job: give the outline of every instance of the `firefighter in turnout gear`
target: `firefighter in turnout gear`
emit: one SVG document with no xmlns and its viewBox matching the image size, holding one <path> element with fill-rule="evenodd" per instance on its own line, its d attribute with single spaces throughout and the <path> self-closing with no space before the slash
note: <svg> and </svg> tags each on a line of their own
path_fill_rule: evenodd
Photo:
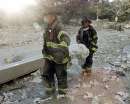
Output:
<svg viewBox="0 0 130 104">
<path fill-rule="evenodd" d="M 54 14 L 49 13 L 51 14 L 46 14 L 44 21 L 45 20 L 47 24 L 47 26 L 45 30 L 44 37 L 44 44 L 42 52 L 45 60 L 45 65 L 42 72 L 43 81 L 45 82 L 46 88 L 46 94 L 50 96 L 54 94 L 56 90 L 55 83 L 55 74 L 58 82 L 58 93 L 63 95 L 66 94 L 67 86 L 67 64 L 69 61 L 70 60 L 68 47 L 70 44 L 70 39 L 67 34 L 66 32 L 62 31 L 62 29 L 60 25 L 59 24 L 57 16 Z"/>
<path fill-rule="evenodd" d="M 82 21 L 81 23 L 82 25 L 80 29 L 79 30 L 78 34 L 76 38 L 78 43 L 82 43 L 83 44 L 88 48 L 90 52 L 88 57 L 87 57 L 85 62 L 83 66 L 81 67 L 84 69 L 83 73 L 90 75 L 92 70 L 91 67 L 92 69 L 93 59 L 93 55 L 96 51 L 98 47 L 97 45 L 97 41 L 98 39 L 96 30 L 91 26 L 92 21 L 88 18 L 86 16 Z"/>
</svg>

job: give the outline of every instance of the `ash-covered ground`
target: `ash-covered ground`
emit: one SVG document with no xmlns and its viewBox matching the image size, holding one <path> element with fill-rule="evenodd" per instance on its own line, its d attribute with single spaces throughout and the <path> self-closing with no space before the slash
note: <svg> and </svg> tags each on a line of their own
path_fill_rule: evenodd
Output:
<svg viewBox="0 0 130 104">
<path fill-rule="evenodd" d="M 123 59 L 126 55 L 130 54 L 128 51 L 126 52 L 123 51 L 123 48 L 130 45 L 130 30 L 126 30 L 121 32 L 119 32 L 115 30 L 101 29 L 102 30 L 97 30 L 99 39 L 98 42 L 99 49 L 98 50 L 94 57 L 94 65 L 93 69 L 95 70 L 90 78 L 86 77 L 84 77 L 80 74 L 81 70 L 79 66 L 78 65 L 74 65 L 69 71 L 68 69 L 68 82 L 69 86 L 68 95 L 69 101 L 64 99 L 60 100 L 52 99 L 54 100 L 45 101 L 41 98 L 44 96 L 44 86 L 42 82 L 42 78 L 40 76 L 40 72 L 38 71 L 36 72 L 15 80 L 3 85 L 1 85 L 0 96 L 0 104 L 38 104 L 36 103 L 45 104 L 80 104 L 78 103 L 85 104 L 125 104 L 125 102 L 129 102 L 129 97 L 128 93 L 130 86 L 126 84 L 128 84 L 130 78 L 129 69 L 129 57 Z M 37 50 L 42 49 L 43 39 L 42 35 L 42 31 L 36 31 L 34 27 L 29 26 L 26 26 L 22 27 L 11 27 L 0 29 L 0 54 L 1 65 L 3 65 L 3 58 L 8 63 L 11 61 L 12 57 L 17 57 L 18 55 L 18 62 L 20 59 L 22 55 L 23 57 L 25 53 L 29 53 L 33 55 L 32 52 Z M 65 26 L 66 31 L 70 34 L 70 37 L 74 40 L 76 35 L 79 28 L 78 26 Z M 123 74 L 127 73 L 126 76 L 122 77 L 121 75 L 122 73 L 116 73 L 119 68 Z M 127 59 L 127 64 L 126 62 Z"/>
</svg>

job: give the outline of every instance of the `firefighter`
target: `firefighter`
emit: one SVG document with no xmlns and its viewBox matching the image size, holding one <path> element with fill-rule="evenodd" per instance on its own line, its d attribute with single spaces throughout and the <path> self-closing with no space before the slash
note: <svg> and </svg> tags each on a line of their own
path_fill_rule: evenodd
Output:
<svg viewBox="0 0 130 104">
<path fill-rule="evenodd" d="M 54 76 L 55 74 L 58 81 L 58 93 L 61 95 L 65 95 L 67 90 L 67 64 L 69 61 L 70 60 L 68 47 L 70 44 L 70 39 L 67 34 L 67 33 L 63 31 L 61 26 L 59 22 L 58 21 L 57 15 L 53 13 L 47 13 L 44 19 L 47 24 L 44 35 L 43 34 L 44 40 L 44 44 L 42 52 L 45 60 L 45 65 L 42 72 L 42 76 L 44 83 L 45 81 L 46 89 L 46 94 L 47 96 L 51 96 L 51 95 L 55 94 L 56 89 L 55 84 L 55 78 Z"/>
<path fill-rule="evenodd" d="M 85 74 L 91 74 L 93 61 L 93 55 L 96 51 L 98 47 L 97 45 L 97 41 L 98 39 L 96 30 L 95 30 L 91 24 L 93 22 L 87 17 L 83 18 L 83 20 L 81 21 L 81 25 L 82 25 L 80 29 L 79 30 L 78 34 L 76 38 L 78 43 L 82 43 L 83 44 L 88 48 L 90 52 L 88 57 L 87 57 L 85 62 L 82 67 L 84 69 L 83 72 L 84 73 L 85 71 Z"/>
</svg>

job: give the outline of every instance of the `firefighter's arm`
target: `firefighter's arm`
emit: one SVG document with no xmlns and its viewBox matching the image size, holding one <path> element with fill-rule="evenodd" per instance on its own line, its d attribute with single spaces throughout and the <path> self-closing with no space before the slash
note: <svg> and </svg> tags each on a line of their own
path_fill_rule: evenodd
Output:
<svg viewBox="0 0 130 104">
<path fill-rule="evenodd" d="M 98 38 L 97 33 L 95 29 L 93 29 L 92 33 L 92 37 L 90 49 L 90 53 L 91 51 L 92 53 L 96 52 L 98 48 L 97 43 Z"/>
<path fill-rule="evenodd" d="M 58 38 L 60 42 L 59 46 L 60 45 L 64 47 L 68 47 L 70 44 L 70 39 L 67 33 L 63 31 L 60 31 L 59 36 L 58 34 Z"/>
<path fill-rule="evenodd" d="M 78 34 L 76 37 L 76 42 L 79 43 L 80 43 L 80 31 L 79 29 Z"/>
<path fill-rule="evenodd" d="M 42 54 L 43 54 L 47 52 L 47 48 L 46 41 L 45 33 L 43 33 L 43 41 L 44 41 L 43 45 Z"/>
</svg>

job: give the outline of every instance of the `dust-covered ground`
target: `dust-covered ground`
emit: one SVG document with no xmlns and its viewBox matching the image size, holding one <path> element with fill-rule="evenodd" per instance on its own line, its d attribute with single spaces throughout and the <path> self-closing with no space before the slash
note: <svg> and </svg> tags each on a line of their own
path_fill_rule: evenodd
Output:
<svg viewBox="0 0 130 104">
<path fill-rule="evenodd" d="M 99 39 L 98 42 L 99 49 L 98 50 L 94 57 L 94 64 L 93 69 L 99 69 L 99 71 L 94 71 L 92 76 L 89 78 L 84 77 L 80 75 L 81 70 L 79 66 L 73 66 L 70 71 L 69 69 L 68 71 L 69 75 L 68 76 L 69 87 L 68 94 L 69 100 L 71 102 L 67 102 L 68 100 L 60 100 L 62 101 L 56 100 L 51 100 L 47 102 L 42 99 L 44 95 L 44 86 L 42 82 L 39 71 L 18 79 L 7 84 L 5 84 L 1 86 L 0 97 L 0 103 L 3 104 L 36 104 L 40 102 L 42 103 L 40 104 L 69 104 L 67 103 L 74 104 L 80 104 L 78 103 L 85 104 L 125 104 L 125 100 L 129 100 L 127 90 L 130 87 L 127 87 L 127 82 L 126 77 L 122 77 L 119 75 L 117 75 L 115 70 L 113 71 L 112 69 L 117 69 L 115 62 L 119 61 L 119 64 L 122 59 L 120 56 L 124 47 L 130 44 L 130 30 L 126 30 L 122 32 L 120 32 L 113 30 L 109 30 L 103 29 L 101 30 L 97 30 Z M 0 46 L 1 62 L 3 58 L 13 57 L 18 55 L 24 55 L 24 53 L 31 53 L 36 50 L 42 49 L 42 32 L 37 31 L 32 27 L 28 26 L 28 27 L 24 26 L 26 27 L 8 27 L 8 29 L 1 29 L 0 32 Z M 74 26 L 65 26 L 66 32 L 67 30 L 70 35 L 71 39 L 74 40 L 76 35 L 79 28 L 80 27 Z"/>
</svg>

